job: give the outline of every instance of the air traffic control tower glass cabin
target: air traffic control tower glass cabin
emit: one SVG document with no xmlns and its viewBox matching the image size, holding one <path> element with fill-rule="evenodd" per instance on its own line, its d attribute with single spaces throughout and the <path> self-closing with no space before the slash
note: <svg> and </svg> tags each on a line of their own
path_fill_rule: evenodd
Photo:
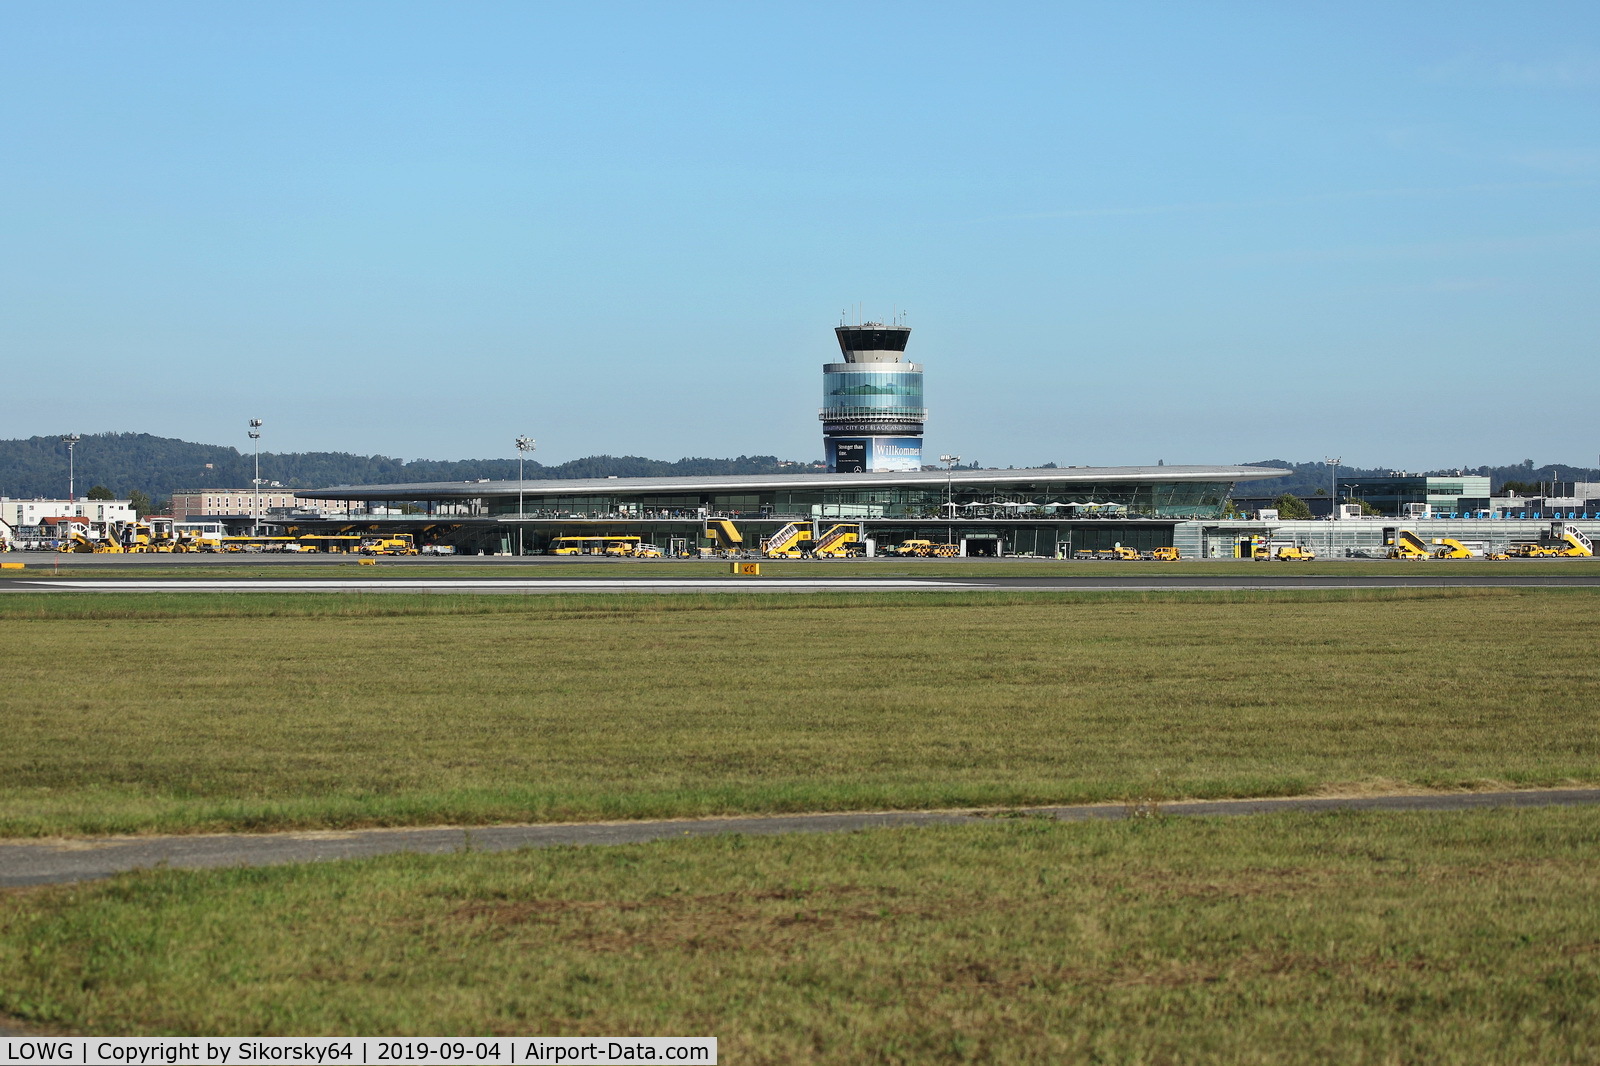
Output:
<svg viewBox="0 0 1600 1066">
<path fill-rule="evenodd" d="M 911 330 L 905 326 L 868 322 L 853 326 L 841 325 L 835 330 L 844 361 L 824 364 L 823 406 L 820 412 L 827 468 L 834 473 L 894 472 L 919 471 L 922 466 L 922 438 L 925 420 L 922 366 L 905 361 L 904 354 Z"/>
</svg>

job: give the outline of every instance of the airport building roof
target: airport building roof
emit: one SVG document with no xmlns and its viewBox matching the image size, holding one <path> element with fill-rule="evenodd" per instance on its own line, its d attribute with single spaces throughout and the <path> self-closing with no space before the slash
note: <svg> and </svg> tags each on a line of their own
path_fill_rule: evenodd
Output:
<svg viewBox="0 0 1600 1066">
<path fill-rule="evenodd" d="M 1007 485 L 1046 482 L 1057 484 L 1216 482 L 1251 481 L 1288 475 L 1291 471 L 1273 467 L 1234 465 L 1164 465 L 1109 467 L 1055 467 L 996 470 L 961 469 L 841 474 L 821 472 L 783 474 L 665 477 L 463 481 L 332 487 L 295 492 L 299 498 L 339 500 L 432 500 L 513 496 L 670 493 L 718 492 L 722 493 L 773 490 L 842 489 L 954 484 L 1002 489 Z"/>
</svg>

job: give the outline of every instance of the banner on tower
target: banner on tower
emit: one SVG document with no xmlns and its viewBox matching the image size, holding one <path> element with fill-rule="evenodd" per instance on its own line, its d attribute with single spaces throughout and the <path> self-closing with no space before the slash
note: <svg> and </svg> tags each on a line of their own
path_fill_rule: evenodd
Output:
<svg viewBox="0 0 1600 1066">
<path fill-rule="evenodd" d="M 919 471 L 922 466 L 922 439 L 915 437 L 865 437 L 850 439 L 827 439 L 829 470 L 838 473 L 893 472 Z"/>
</svg>

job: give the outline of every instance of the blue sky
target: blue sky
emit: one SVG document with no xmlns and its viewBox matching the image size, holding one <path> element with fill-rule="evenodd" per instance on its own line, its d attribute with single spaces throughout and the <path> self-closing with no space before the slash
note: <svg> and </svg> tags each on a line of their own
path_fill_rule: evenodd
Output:
<svg viewBox="0 0 1600 1066">
<path fill-rule="evenodd" d="M 1338 455 L 1356 466 L 1600 461 L 1600 298 L 1600 7 L 1592 3 L 1008 4 L 12 3 L 0 6 L 0 437 L 126 429 L 244 447 L 247 418 L 266 419 L 266 447 L 448 458 L 514 455 L 514 436 L 536 436 L 545 462 L 592 454 L 819 457 L 820 365 L 836 352 L 831 330 L 847 306 L 880 318 L 904 307 L 928 378 L 929 446 L 994 465 L 1222 462 Z"/>
</svg>

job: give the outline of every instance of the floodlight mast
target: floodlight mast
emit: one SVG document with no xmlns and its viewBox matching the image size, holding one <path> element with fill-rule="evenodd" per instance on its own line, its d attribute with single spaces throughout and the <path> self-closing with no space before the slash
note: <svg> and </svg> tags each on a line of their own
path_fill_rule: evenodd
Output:
<svg viewBox="0 0 1600 1066">
<path fill-rule="evenodd" d="M 252 536 L 260 536 L 260 492 L 261 480 L 259 474 L 260 430 L 264 423 L 261 419 L 251 418 L 249 422 L 248 436 L 255 443 L 254 450 L 254 476 L 252 481 L 254 493 L 253 506 Z"/>
<path fill-rule="evenodd" d="M 81 439 L 81 435 L 76 433 L 61 435 L 60 440 L 67 445 L 69 454 L 69 503 L 75 502 L 75 457 L 74 452 L 75 446 Z"/>
<path fill-rule="evenodd" d="M 515 444 L 519 452 L 519 465 L 518 556 L 524 555 L 524 530 L 525 526 L 524 517 L 525 512 L 524 499 L 524 463 L 527 453 L 536 449 L 536 440 L 525 436 L 518 436 L 515 440 Z"/>
<path fill-rule="evenodd" d="M 1343 457 L 1325 458 L 1324 462 L 1330 467 L 1330 509 L 1329 518 L 1333 519 L 1337 510 L 1337 491 L 1336 480 L 1338 468 Z"/>
<path fill-rule="evenodd" d="M 946 465 L 947 473 L 947 502 L 946 506 L 947 518 L 952 524 L 947 527 L 947 543 L 954 543 L 953 539 L 953 466 L 961 460 L 960 455 L 942 454 L 939 461 Z"/>
</svg>

